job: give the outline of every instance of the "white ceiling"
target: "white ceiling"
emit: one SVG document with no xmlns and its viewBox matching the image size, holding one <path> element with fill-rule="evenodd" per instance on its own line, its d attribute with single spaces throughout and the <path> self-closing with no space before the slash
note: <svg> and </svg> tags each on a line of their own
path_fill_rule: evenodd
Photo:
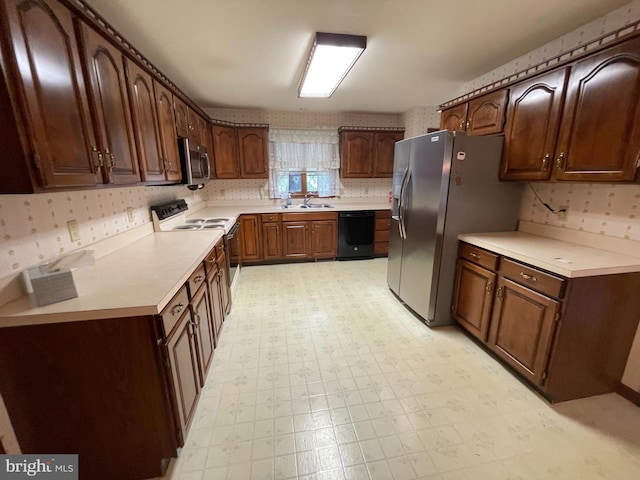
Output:
<svg viewBox="0 0 640 480">
<path fill-rule="evenodd" d="M 233 107 L 289 111 L 374 112 L 401 113 L 415 106 L 437 105 L 458 95 L 458 86 L 625 4 L 629 0 L 459 0 L 453 1 L 407 0 L 87 0 L 95 9 L 201 107 Z M 364 35 L 368 37 L 368 48 L 330 99 L 297 99 L 298 81 L 316 31 Z"/>
</svg>

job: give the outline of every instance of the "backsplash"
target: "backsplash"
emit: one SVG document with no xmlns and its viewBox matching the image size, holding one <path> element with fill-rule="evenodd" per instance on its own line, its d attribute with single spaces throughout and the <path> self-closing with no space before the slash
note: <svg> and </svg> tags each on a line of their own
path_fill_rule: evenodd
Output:
<svg viewBox="0 0 640 480">
<path fill-rule="evenodd" d="M 184 186 L 143 187 L 137 186 L 96 190 L 20 195 L 0 195 L 0 279 L 7 276 L 66 252 L 86 247 L 103 239 L 123 233 L 150 222 L 149 206 L 183 197 L 193 205 L 207 200 L 205 190 L 190 191 Z M 71 242 L 67 226 L 69 220 L 77 220 L 80 232 L 80 242 Z M 128 208 L 132 209 L 132 221 L 129 221 Z"/>
<path fill-rule="evenodd" d="M 529 183 L 540 198 L 556 211 L 562 206 L 567 208 L 567 220 L 561 221 L 557 216 L 542 205 L 530 188 L 525 189 L 523 196 L 520 219 L 531 222 L 626 239 L 640 241 L 640 185 L 583 184 Z"/>
</svg>

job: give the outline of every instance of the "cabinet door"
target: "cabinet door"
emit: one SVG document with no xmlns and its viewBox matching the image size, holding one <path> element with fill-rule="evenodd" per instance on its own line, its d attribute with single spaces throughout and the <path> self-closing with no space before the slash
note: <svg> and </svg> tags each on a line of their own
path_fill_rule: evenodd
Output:
<svg viewBox="0 0 640 480">
<path fill-rule="evenodd" d="M 158 118 L 162 158 L 163 163 L 165 170 L 165 177 L 167 181 L 177 182 L 181 181 L 182 175 L 179 152 L 177 142 L 176 124 L 174 110 L 173 96 L 170 91 L 163 86 L 158 82 L 154 80 L 154 87 Z"/>
<path fill-rule="evenodd" d="M 268 178 L 268 152 L 267 143 L 268 141 L 266 128 L 256 128 L 242 127 L 237 129 L 238 146 L 240 167 L 241 178 Z"/>
<path fill-rule="evenodd" d="M 222 179 L 239 178 L 240 174 L 236 129 L 232 127 L 213 125 L 212 131 L 215 161 L 215 166 L 216 178 Z"/>
<path fill-rule="evenodd" d="M 314 258 L 329 258 L 337 256 L 337 230 L 335 221 L 312 221 L 311 224 L 311 256 Z"/>
<path fill-rule="evenodd" d="M 280 259 L 282 256 L 281 223 L 263 223 L 262 226 L 263 248 L 264 258 L 266 260 L 271 260 Z"/>
<path fill-rule="evenodd" d="M 243 261 L 257 261 L 262 259 L 261 243 L 260 238 L 260 223 L 258 215 L 241 215 L 239 220 L 240 226 L 240 238 L 241 250 L 240 255 Z"/>
<path fill-rule="evenodd" d="M 547 180 L 550 175 L 559 124 L 562 103 L 567 74 L 567 69 L 561 69 L 519 84 L 511 88 L 505 132 L 505 141 L 500 176 L 501 180 Z"/>
<path fill-rule="evenodd" d="M 173 101 L 175 113 L 176 131 L 178 137 L 185 138 L 189 138 L 189 110 L 187 106 L 183 101 L 178 98 L 174 96 Z"/>
<path fill-rule="evenodd" d="M 283 257 L 288 258 L 308 258 L 310 250 L 309 241 L 309 222 L 282 222 L 283 241 L 282 245 L 283 249 Z"/>
<path fill-rule="evenodd" d="M 132 61 L 127 61 L 128 80 L 134 129 L 142 182 L 157 182 L 165 180 L 165 176 L 163 158 L 153 84 L 152 76 Z"/>
<path fill-rule="evenodd" d="M 194 111 L 191 108 L 187 107 L 188 115 L 187 119 L 188 119 L 187 127 L 188 131 L 188 138 L 191 144 L 202 145 L 200 141 L 201 140 L 199 130 L 200 118 L 198 114 Z"/>
<path fill-rule="evenodd" d="M 452 310 L 452 316 L 468 331 L 480 340 L 486 343 L 488 332 L 496 274 L 464 260 L 457 261 Z"/>
<path fill-rule="evenodd" d="M 464 103 L 459 105 L 446 109 L 441 112 L 440 130 L 459 131 L 465 131 L 466 127 L 466 122 L 468 103 Z"/>
<path fill-rule="evenodd" d="M 545 380 L 544 375 L 550 353 L 557 313 L 559 308 L 559 303 L 552 299 L 504 278 L 499 276 L 491 322 L 489 340 L 489 346 L 495 353 L 529 380 L 541 386 Z"/>
<path fill-rule="evenodd" d="M 41 187 L 66 187 L 93 186 L 104 181 L 98 167 L 98 145 L 95 139 L 78 47 L 71 12 L 55 0 L 8 0 L 0 3 L 0 10 L 5 18 L 13 49 L 21 93 L 16 100 L 24 102 L 24 115 L 29 139 L 33 147 L 32 154 Z M 55 72 L 55 82 L 51 81 L 52 72 Z"/>
<path fill-rule="evenodd" d="M 633 180 L 636 174 L 638 160 L 640 153 L 640 38 L 635 38 L 575 63 L 569 78 L 565 104 L 556 153 L 557 157 L 554 173 L 555 179 L 574 181 L 618 181 Z"/>
<path fill-rule="evenodd" d="M 201 286 L 191 300 L 191 305 L 194 325 L 197 335 L 194 337 L 197 342 L 199 361 L 199 371 L 200 385 L 204 387 L 207 373 L 211 364 L 213 357 L 215 345 L 214 336 L 214 324 L 207 295 L 207 290 L 202 283 Z"/>
<path fill-rule="evenodd" d="M 482 96 L 473 100 L 469 101 L 466 126 L 466 130 L 469 135 L 483 135 L 501 133 L 503 130 L 505 110 L 506 109 L 508 92 L 506 88 Z"/>
<path fill-rule="evenodd" d="M 140 178 L 128 97 L 126 80 L 124 72 L 124 59 L 121 52 L 106 39 L 86 25 L 81 25 L 87 70 L 92 100 L 105 166 L 110 182 L 117 184 L 129 184 L 139 182 Z"/>
<path fill-rule="evenodd" d="M 378 132 L 375 134 L 374 151 L 374 176 L 377 177 L 392 178 L 393 174 L 394 155 L 395 145 L 396 142 L 403 139 L 404 134 L 400 132 Z"/>
<path fill-rule="evenodd" d="M 175 401 L 182 438 L 186 439 L 187 433 L 193 419 L 200 393 L 200 382 L 198 366 L 197 348 L 194 328 L 190 316 L 188 308 L 174 331 L 174 332 L 165 342 L 165 350 L 170 368 L 171 381 L 175 396 Z"/>
<path fill-rule="evenodd" d="M 356 131 L 347 131 L 341 133 L 341 158 L 342 166 L 341 171 L 342 177 L 349 178 L 361 178 L 372 177 L 373 173 L 373 156 L 374 132 L 364 131 L 360 132 Z"/>
</svg>

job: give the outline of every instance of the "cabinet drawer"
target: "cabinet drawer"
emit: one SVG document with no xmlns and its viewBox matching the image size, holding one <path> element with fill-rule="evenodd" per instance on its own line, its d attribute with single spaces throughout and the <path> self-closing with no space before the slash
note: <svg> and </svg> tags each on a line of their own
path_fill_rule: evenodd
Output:
<svg viewBox="0 0 640 480">
<path fill-rule="evenodd" d="M 189 302 L 188 294 L 186 285 L 184 285 L 173 298 L 161 313 L 165 337 L 168 336 L 187 309 Z"/>
<path fill-rule="evenodd" d="M 495 271 L 497 268 L 498 260 L 499 256 L 490 252 L 466 243 L 460 243 L 459 247 L 458 256 L 476 264 Z"/>
<path fill-rule="evenodd" d="M 216 246 L 209 252 L 205 258 L 204 262 L 205 266 L 206 274 L 208 277 L 215 271 L 217 271 L 217 267 L 216 262 L 218 257 L 217 252 Z"/>
<path fill-rule="evenodd" d="M 337 213 L 333 212 L 314 212 L 312 213 L 285 213 L 281 214 L 283 222 L 301 222 L 321 220 L 337 220 Z"/>
<path fill-rule="evenodd" d="M 204 264 L 201 264 L 196 270 L 189 278 L 187 282 L 189 289 L 189 294 L 192 299 L 200 287 L 204 283 L 206 276 Z"/>
<path fill-rule="evenodd" d="M 390 217 L 386 218 L 376 218 L 375 221 L 375 230 L 389 230 L 391 221 Z"/>
<path fill-rule="evenodd" d="M 375 213 L 375 217 L 376 219 L 389 218 L 391 217 L 391 211 L 389 210 L 376 210 Z"/>
<path fill-rule="evenodd" d="M 389 230 L 376 230 L 374 233 L 374 242 L 387 242 L 388 244 L 389 238 L 389 234 L 390 234 Z"/>
<path fill-rule="evenodd" d="M 517 262 L 509 259 L 503 258 L 501 263 L 500 272 L 503 276 L 532 289 L 556 298 L 560 298 L 563 296 L 566 282 L 565 280 L 529 266 Z"/>
<path fill-rule="evenodd" d="M 374 244 L 374 254 L 377 255 L 386 255 L 388 254 L 389 246 L 389 242 L 387 241 L 376 241 Z"/>
<path fill-rule="evenodd" d="M 280 222 L 280 214 L 261 214 L 261 219 L 263 223 L 275 223 Z"/>
</svg>

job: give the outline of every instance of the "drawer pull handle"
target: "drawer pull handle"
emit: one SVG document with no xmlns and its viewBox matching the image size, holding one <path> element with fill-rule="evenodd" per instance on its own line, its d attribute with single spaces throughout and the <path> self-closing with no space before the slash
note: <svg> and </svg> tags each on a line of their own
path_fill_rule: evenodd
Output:
<svg viewBox="0 0 640 480">
<path fill-rule="evenodd" d="M 537 280 L 537 278 L 535 276 L 529 275 L 523 272 L 520 272 L 520 276 L 524 279 L 528 281 L 536 282 Z"/>
<path fill-rule="evenodd" d="M 499 287 L 497 291 L 497 297 L 498 299 L 502 299 L 504 294 L 504 287 Z"/>
<path fill-rule="evenodd" d="M 480 255 L 477 254 L 473 252 L 470 252 L 469 255 L 473 258 L 477 260 L 481 259 L 480 258 Z"/>
<path fill-rule="evenodd" d="M 201 283 L 204 278 L 205 277 L 201 275 L 197 275 L 193 280 L 194 283 L 196 284 Z"/>
<path fill-rule="evenodd" d="M 493 285 L 492 281 L 488 281 L 486 285 L 486 290 L 487 294 L 490 294 L 492 291 Z"/>
<path fill-rule="evenodd" d="M 179 303 L 171 309 L 171 314 L 174 315 L 181 313 L 184 309 L 184 305 L 181 303 Z"/>
</svg>

